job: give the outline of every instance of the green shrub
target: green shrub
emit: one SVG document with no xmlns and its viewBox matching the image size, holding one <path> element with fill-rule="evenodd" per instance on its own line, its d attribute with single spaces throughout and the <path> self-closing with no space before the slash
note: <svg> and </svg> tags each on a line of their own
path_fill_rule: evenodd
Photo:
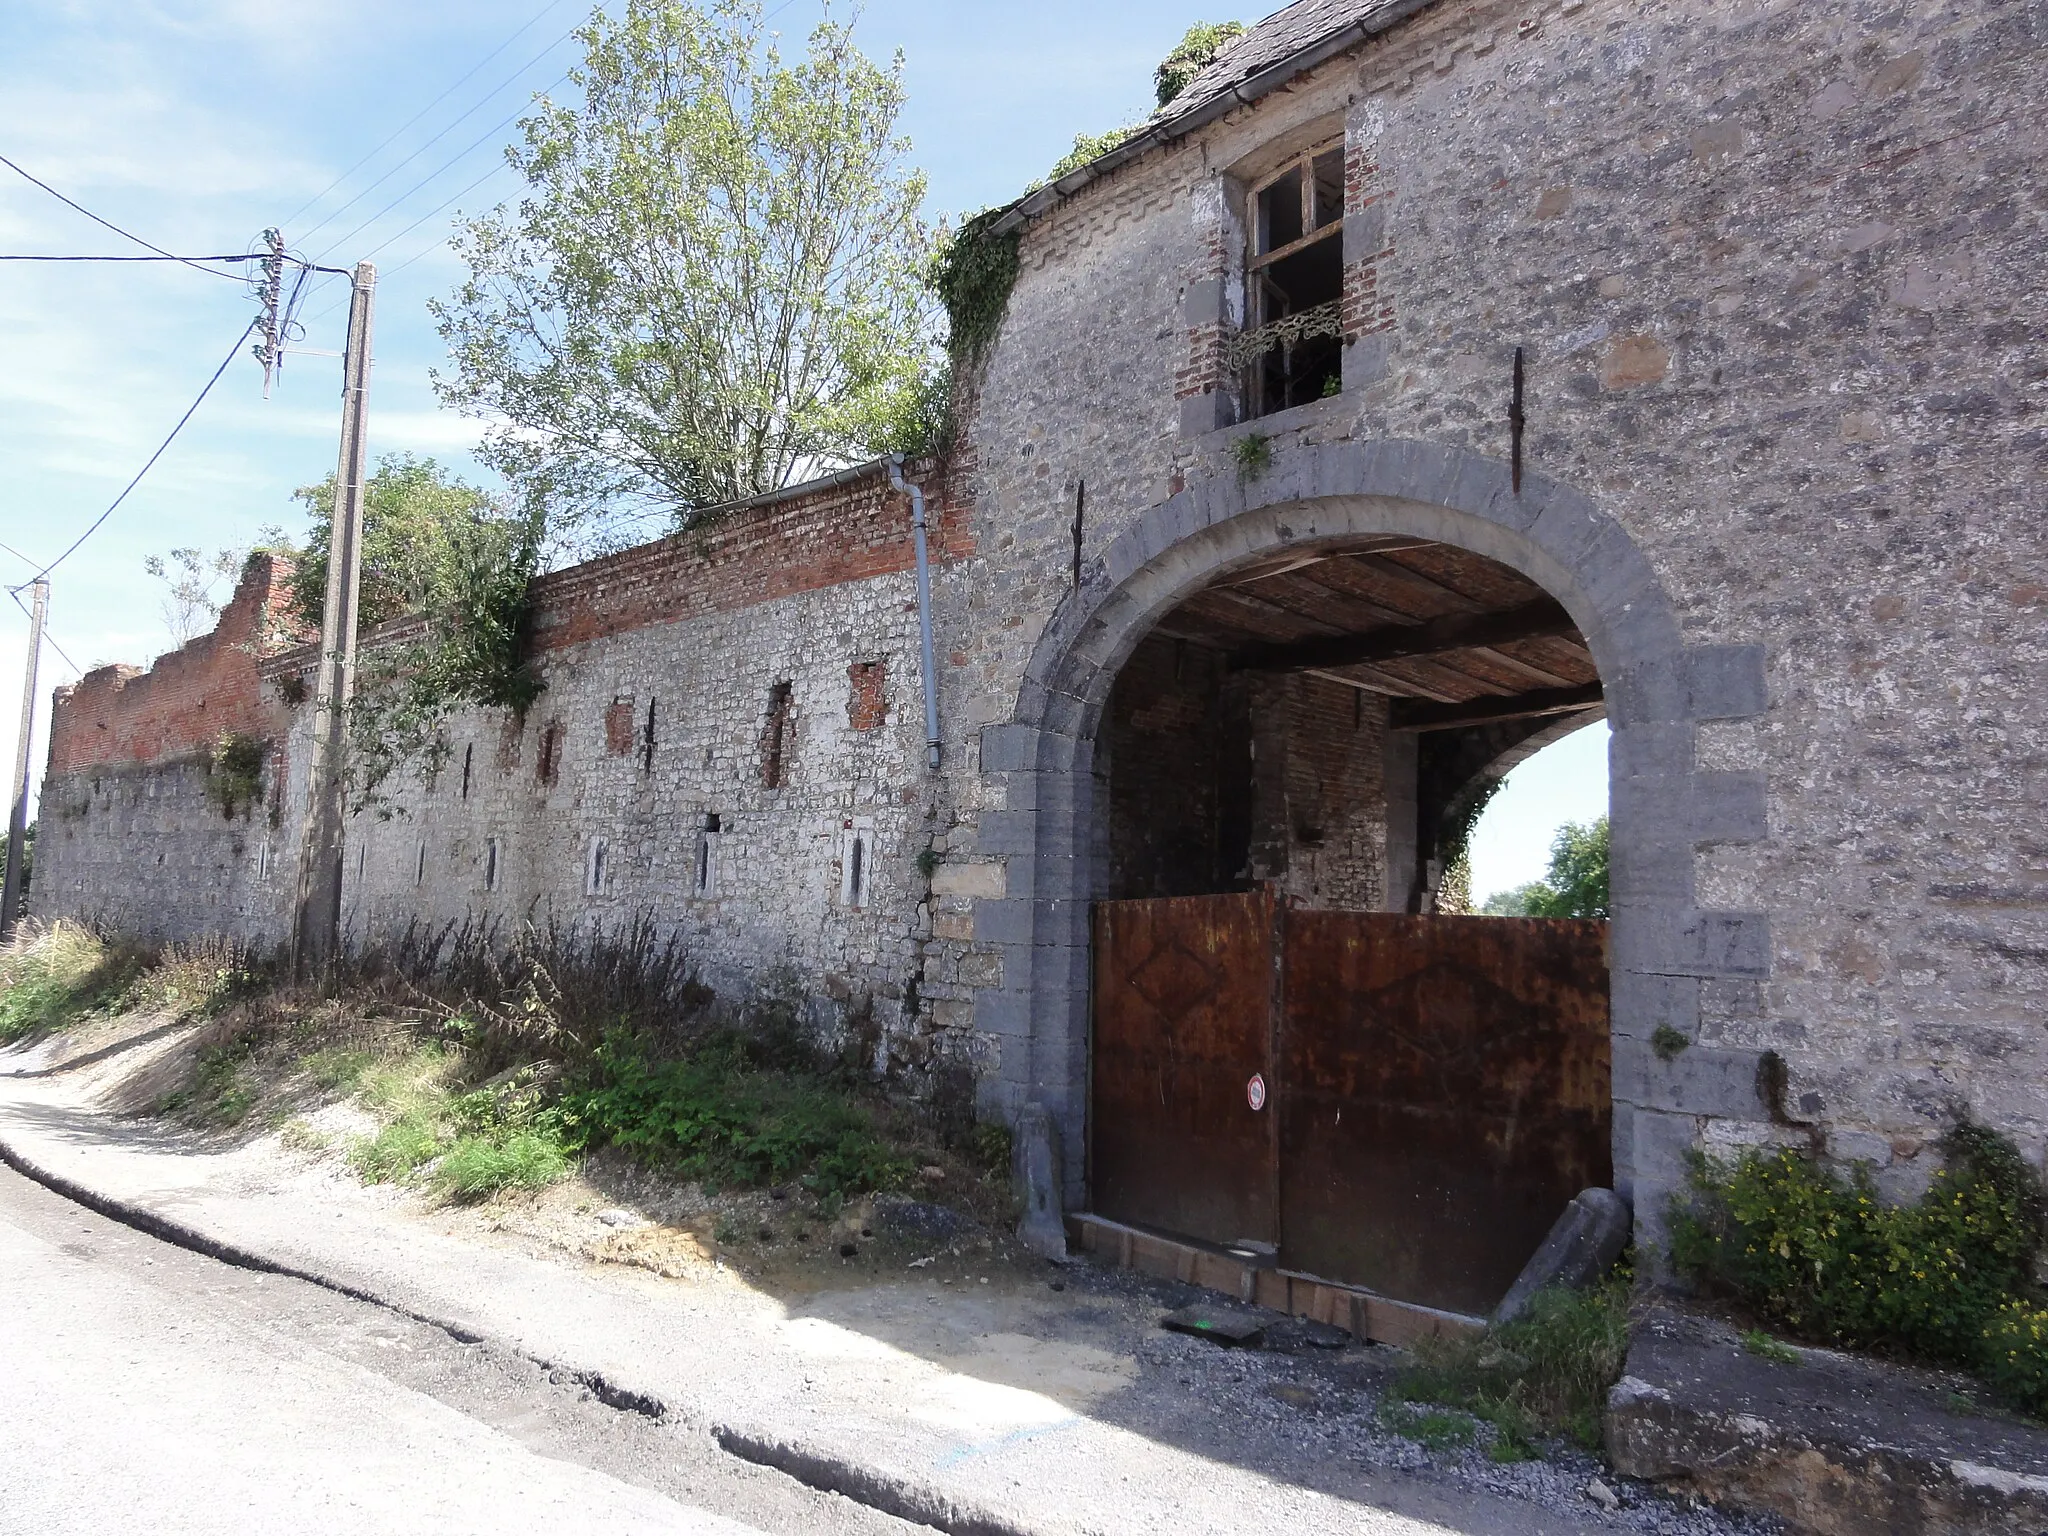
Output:
<svg viewBox="0 0 2048 1536">
<path fill-rule="evenodd" d="M 1674 1211 L 1672 1255 L 1675 1266 L 1799 1335 L 1827 1343 L 1900 1352 L 1950 1364 L 1976 1363 L 1986 1322 L 2008 1300 L 2031 1290 L 2031 1259 L 2040 1239 L 2041 1196 L 2035 1177 L 2011 1143 L 1982 1127 L 1964 1125 L 1943 1140 L 1948 1162 L 1915 1205 L 1891 1208 L 1878 1200 L 1866 1166 L 1844 1178 L 1795 1150 L 1751 1151 L 1731 1165 L 1695 1159 L 1691 1206 Z"/>
<path fill-rule="evenodd" d="M 1417 1348 L 1417 1364 L 1394 1379 L 1389 1396 L 1398 1401 L 1434 1403 L 1458 1408 L 1496 1427 L 1495 1460 L 1516 1460 L 1532 1454 L 1531 1441 L 1540 1434 L 1564 1434 L 1590 1449 L 1601 1444 L 1600 1420 L 1608 1390 L 1620 1376 L 1626 1356 L 1628 1279 L 1621 1273 L 1585 1292 L 1552 1287 L 1536 1294 L 1523 1316 L 1476 1337 L 1434 1339 Z"/>
<path fill-rule="evenodd" d="M 1748 1152 L 1731 1164 L 1695 1158 L 1689 1204 L 1673 1210 L 1672 1257 L 1675 1267 L 1801 1338 L 1982 1369 L 2026 1401 L 2029 1372 L 2048 1372 L 2048 1350 L 2031 1331 L 2032 1263 L 2042 1237 L 2042 1194 L 2036 1176 L 2010 1141 L 1983 1127 L 1964 1123 L 1943 1138 L 1946 1164 L 1917 1203 L 1888 1207 L 1877 1196 L 1867 1167 L 1860 1165 L 1844 1178 L 1794 1149 Z"/>
<path fill-rule="evenodd" d="M 570 1146 L 580 1149 L 610 1144 L 713 1185 L 761 1186 L 795 1179 L 816 1194 L 837 1198 L 895 1187 L 907 1179 L 913 1166 L 881 1137 L 871 1113 L 831 1074 L 765 1069 L 750 1062 L 745 1041 L 729 1036 L 708 1042 L 685 1059 L 653 1063 L 629 1042 L 614 1039 L 598 1049 L 592 1071 L 562 1096 L 559 1108 Z"/>
<path fill-rule="evenodd" d="M 1981 1368 L 1986 1380 L 2005 1401 L 2034 1417 L 2048 1419 L 2048 1309 L 2031 1302 L 2015 1300 L 2004 1303 L 1992 1316 L 1983 1330 Z"/>
</svg>

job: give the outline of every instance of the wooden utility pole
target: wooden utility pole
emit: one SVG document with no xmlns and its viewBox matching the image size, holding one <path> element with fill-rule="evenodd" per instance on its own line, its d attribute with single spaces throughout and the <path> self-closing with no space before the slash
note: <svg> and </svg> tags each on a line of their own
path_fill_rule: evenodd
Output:
<svg viewBox="0 0 2048 1536">
<path fill-rule="evenodd" d="M 48 580 L 39 577 L 32 583 L 33 601 L 18 738 L 5 859 L 4 882 L 0 882 L 0 942 L 10 936 L 15 926 L 23 893 L 24 855 L 27 821 L 32 726 L 36 698 L 40 644 L 45 620 L 49 590 Z"/>
<path fill-rule="evenodd" d="M 336 480 L 319 660 L 314 695 L 313 735 L 292 944 L 293 970 L 300 979 L 323 972 L 333 960 L 338 942 L 342 891 L 347 717 L 354 679 L 365 473 L 366 406 L 370 364 L 375 267 L 366 261 L 355 266 L 344 369 L 341 443 Z"/>
</svg>

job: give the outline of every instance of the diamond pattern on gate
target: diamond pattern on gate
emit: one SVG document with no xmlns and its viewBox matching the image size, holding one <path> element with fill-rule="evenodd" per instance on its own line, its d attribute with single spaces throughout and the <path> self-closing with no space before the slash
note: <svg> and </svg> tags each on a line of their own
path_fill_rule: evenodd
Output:
<svg viewBox="0 0 2048 1536">
<path fill-rule="evenodd" d="M 1223 979 L 1220 970 L 1208 960 L 1185 947 L 1176 936 L 1160 946 L 1128 974 L 1128 983 L 1161 1017 L 1169 1021 L 1178 1021 L 1213 999 Z"/>
</svg>

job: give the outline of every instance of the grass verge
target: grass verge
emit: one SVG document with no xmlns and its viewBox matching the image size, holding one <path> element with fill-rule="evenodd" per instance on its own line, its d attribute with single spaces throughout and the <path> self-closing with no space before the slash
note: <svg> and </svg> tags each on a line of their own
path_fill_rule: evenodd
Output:
<svg viewBox="0 0 2048 1536">
<path fill-rule="evenodd" d="M 1591 1450 L 1602 1445 L 1601 1415 L 1609 1387 L 1620 1377 L 1626 1357 L 1628 1278 L 1620 1273 L 1585 1292 L 1554 1288 L 1537 1293 L 1523 1317 L 1473 1338 L 1438 1338 L 1418 1347 L 1416 1363 L 1391 1383 L 1382 1416 L 1389 1427 L 1436 1450 L 1471 1441 L 1479 1421 L 1493 1428 L 1488 1454 L 1503 1463 L 1534 1458 L 1539 1440 L 1560 1436 Z M 1444 1408 L 1467 1416 L 1464 1442 L 1441 1422 Z"/>
</svg>

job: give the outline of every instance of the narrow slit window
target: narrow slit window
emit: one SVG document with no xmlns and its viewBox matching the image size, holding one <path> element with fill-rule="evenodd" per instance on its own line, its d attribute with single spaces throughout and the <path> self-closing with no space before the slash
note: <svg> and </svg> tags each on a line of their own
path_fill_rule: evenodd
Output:
<svg viewBox="0 0 2048 1536">
<path fill-rule="evenodd" d="M 464 750 L 461 783 L 461 798 L 465 800 L 469 799 L 472 776 L 473 754 L 474 743 L 466 745 Z"/>
<path fill-rule="evenodd" d="M 656 741 L 656 700 L 650 696 L 648 702 L 643 735 L 643 774 L 651 774 L 653 765 Z"/>
<path fill-rule="evenodd" d="M 585 894 L 589 896 L 598 896 L 605 893 L 608 874 L 608 846 L 606 838 L 598 837 L 592 839 L 587 856 Z"/>
<path fill-rule="evenodd" d="M 564 728 L 560 722 L 552 722 L 544 730 L 541 736 L 537 766 L 537 777 L 543 785 L 554 785 L 558 780 Z"/>
<path fill-rule="evenodd" d="M 1260 416 L 1335 394 L 1341 389 L 1344 178 L 1344 149 L 1338 140 L 1300 156 L 1254 188 L 1244 329 L 1232 344 L 1232 361 L 1243 369 L 1248 416 Z"/>
<path fill-rule="evenodd" d="M 695 882 L 695 895 L 702 899 L 711 899 L 717 895 L 718 873 L 718 845 L 721 833 L 720 817 L 716 814 L 707 814 L 698 842 Z"/>
<path fill-rule="evenodd" d="M 423 840 L 418 846 L 416 863 L 415 880 L 416 887 L 423 885 L 425 868 L 427 857 L 427 845 Z"/>
<path fill-rule="evenodd" d="M 775 790 L 783 787 L 786 781 L 792 744 L 792 683 L 782 680 L 771 688 L 763 737 L 762 779 L 765 787 Z"/>
<path fill-rule="evenodd" d="M 498 888 L 500 869 L 500 843 L 499 838 L 493 837 L 487 840 L 485 866 L 485 891 L 494 893 Z"/>
<path fill-rule="evenodd" d="M 868 904 L 872 873 L 872 826 L 864 822 L 848 823 L 842 831 L 840 904 L 851 909 L 862 909 Z"/>
</svg>

